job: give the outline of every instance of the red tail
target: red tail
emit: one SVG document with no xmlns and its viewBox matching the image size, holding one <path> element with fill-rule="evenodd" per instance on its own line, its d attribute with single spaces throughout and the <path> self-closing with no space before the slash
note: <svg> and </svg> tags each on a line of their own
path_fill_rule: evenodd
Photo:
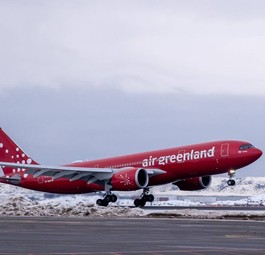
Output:
<svg viewBox="0 0 265 255">
<path fill-rule="evenodd" d="M 7 134 L 0 127 L 0 161 L 3 162 L 21 163 L 24 164 L 37 164 L 37 162 L 36 162 L 29 157 Z M 11 168 L 7 167 L 3 167 L 2 169 L 5 175 L 12 173 L 16 171 Z"/>
</svg>

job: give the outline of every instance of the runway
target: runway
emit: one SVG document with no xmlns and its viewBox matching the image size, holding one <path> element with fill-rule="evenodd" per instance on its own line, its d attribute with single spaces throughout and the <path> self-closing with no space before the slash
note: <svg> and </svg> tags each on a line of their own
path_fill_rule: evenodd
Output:
<svg viewBox="0 0 265 255">
<path fill-rule="evenodd" d="M 139 254 L 143 255 L 147 254 L 158 255 L 186 254 L 195 255 L 234 254 L 242 255 L 251 254 L 265 254 L 265 222 L 249 221 L 196 220 L 166 219 L 134 218 L 99 218 L 87 217 L 77 218 L 45 217 L 8 217 L 0 216 L 0 254 L 9 254 L 16 255 L 20 254 L 37 255 L 52 254 L 82 255 L 80 254 L 97 255 L 103 254 L 112 255 L 128 255 Z"/>
</svg>

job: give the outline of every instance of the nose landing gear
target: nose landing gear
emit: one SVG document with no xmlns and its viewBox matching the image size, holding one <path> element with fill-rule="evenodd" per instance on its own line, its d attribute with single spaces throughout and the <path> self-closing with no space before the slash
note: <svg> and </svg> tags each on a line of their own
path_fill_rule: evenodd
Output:
<svg viewBox="0 0 265 255">
<path fill-rule="evenodd" d="M 235 175 L 236 171 L 232 169 L 228 171 L 229 179 L 227 182 L 227 185 L 230 186 L 234 186 L 236 183 L 234 179 L 233 178 Z"/>
<path fill-rule="evenodd" d="M 235 180 L 230 179 L 230 180 L 227 181 L 228 186 L 234 186 L 235 184 Z"/>
<path fill-rule="evenodd" d="M 140 197 L 140 198 L 135 199 L 134 201 L 134 205 L 137 207 L 144 207 L 147 201 L 148 202 L 153 202 L 154 200 L 154 196 L 151 194 L 149 194 L 149 188 L 145 188 L 144 187 L 143 192 Z"/>
</svg>

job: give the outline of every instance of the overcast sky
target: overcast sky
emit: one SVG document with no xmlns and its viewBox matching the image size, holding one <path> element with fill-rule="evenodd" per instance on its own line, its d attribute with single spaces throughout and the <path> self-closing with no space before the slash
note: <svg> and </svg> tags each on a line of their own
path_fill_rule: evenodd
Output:
<svg viewBox="0 0 265 255">
<path fill-rule="evenodd" d="M 222 139 L 246 140 L 265 151 L 265 144 L 265 1 L 223 0 L 195 1 L 80 1 L 76 0 L 16 1 L 1 0 L 0 8 L 0 124 L 9 135 L 27 152 L 37 161 L 44 164 L 64 164 L 80 159 L 93 159 Z M 262 158 L 254 164 L 238 172 L 237 176 L 265 176 L 264 166 L 265 160 Z"/>
</svg>

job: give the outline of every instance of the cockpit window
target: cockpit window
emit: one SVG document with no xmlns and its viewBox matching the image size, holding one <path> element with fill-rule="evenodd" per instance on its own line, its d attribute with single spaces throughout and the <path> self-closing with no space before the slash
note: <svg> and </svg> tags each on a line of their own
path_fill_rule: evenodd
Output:
<svg viewBox="0 0 265 255">
<path fill-rule="evenodd" d="M 242 145 L 241 145 L 239 149 L 241 150 L 245 150 L 250 148 L 254 148 L 255 147 L 251 144 L 244 144 Z"/>
</svg>

